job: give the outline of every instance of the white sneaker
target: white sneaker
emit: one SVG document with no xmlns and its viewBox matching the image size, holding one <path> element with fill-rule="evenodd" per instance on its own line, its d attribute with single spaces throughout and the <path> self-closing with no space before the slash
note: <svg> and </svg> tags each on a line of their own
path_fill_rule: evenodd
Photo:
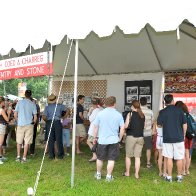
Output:
<svg viewBox="0 0 196 196">
<path fill-rule="evenodd" d="M 178 177 L 176 178 L 177 182 L 181 183 L 183 181 L 183 177 L 181 176 L 182 177 Z"/>
<path fill-rule="evenodd" d="M 110 177 L 106 176 L 106 181 L 109 182 L 113 181 L 114 179 L 114 177 L 112 176 Z"/>
<path fill-rule="evenodd" d="M 4 164 L 0 159 L 0 165 L 3 164 Z"/>
<path fill-rule="evenodd" d="M 95 173 L 94 177 L 98 180 L 102 179 L 101 178 L 101 174 L 99 174 Z"/>
<path fill-rule="evenodd" d="M 0 159 L 2 161 L 6 161 L 8 159 L 6 157 L 2 156 Z"/>
</svg>

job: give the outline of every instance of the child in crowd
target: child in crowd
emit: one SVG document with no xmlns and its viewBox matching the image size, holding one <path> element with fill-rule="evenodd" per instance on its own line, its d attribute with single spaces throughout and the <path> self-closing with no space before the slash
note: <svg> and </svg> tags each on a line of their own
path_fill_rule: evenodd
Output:
<svg viewBox="0 0 196 196">
<path fill-rule="evenodd" d="M 63 139 L 62 137 L 63 141 L 63 146 L 67 145 L 66 146 L 66 155 L 69 156 L 70 154 L 70 131 L 72 128 L 72 122 L 70 116 L 71 118 L 71 113 L 70 109 L 69 110 L 68 108 L 66 112 L 62 112 L 62 124 L 63 128 L 62 133 Z"/>
</svg>

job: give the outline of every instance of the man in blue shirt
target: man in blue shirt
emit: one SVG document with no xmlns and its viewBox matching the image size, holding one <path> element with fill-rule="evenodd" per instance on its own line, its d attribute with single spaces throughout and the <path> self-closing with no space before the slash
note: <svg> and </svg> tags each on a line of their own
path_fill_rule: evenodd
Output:
<svg viewBox="0 0 196 196">
<path fill-rule="evenodd" d="M 51 159 L 55 159 L 55 155 L 54 144 L 56 140 L 58 152 L 58 159 L 63 159 L 64 155 L 64 152 L 62 138 L 62 125 L 60 119 L 61 121 L 62 112 L 66 110 L 65 106 L 61 104 L 56 104 L 57 97 L 53 94 L 51 94 L 48 98 L 48 106 L 46 106 L 42 117 L 45 122 L 46 120 L 46 138 L 48 138 L 49 131 L 51 130 L 49 141 L 49 158 Z M 53 117 L 54 117 L 53 125 L 52 123 Z M 55 107 L 56 107 L 56 111 L 55 111 Z M 51 125 L 51 123 L 52 124 L 52 128 Z M 55 113 L 54 115 L 54 111 Z"/>
<path fill-rule="evenodd" d="M 172 182 L 172 177 L 173 159 L 176 160 L 177 168 L 177 182 L 182 182 L 182 161 L 184 158 L 185 150 L 184 141 L 185 133 L 186 135 L 187 125 L 186 118 L 182 110 L 174 105 L 173 95 L 169 94 L 164 97 L 164 99 L 167 107 L 160 111 L 157 121 L 158 126 L 162 126 L 163 128 L 163 156 L 167 158 L 167 164 L 168 176 L 166 177 L 166 181 L 171 182 Z"/>
<path fill-rule="evenodd" d="M 99 112 L 94 122 L 94 139 L 93 143 L 99 142 L 98 143 L 97 156 L 97 172 L 95 175 L 96 179 L 99 180 L 101 179 L 101 172 L 103 164 L 103 160 L 108 160 L 106 181 L 112 181 L 113 179 L 112 172 L 114 167 L 115 161 L 119 156 L 119 144 L 118 142 L 122 139 L 124 132 L 124 121 L 121 113 L 120 113 L 115 109 L 116 105 L 116 98 L 112 96 L 106 99 L 105 103 L 106 107 L 103 111 Z M 119 126 L 120 128 L 120 137 L 119 134 Z M 98 141 L 97 140 L 98 137 Z"/>
<path fill-rule="evenodd" d="M 25 93 L 25 99 L 18 102 L 16 106 L 14 116 L 17 121 L 16 139 L 17 145 L 17 156 L 16 161 L 24 163 L 26 162 L 26 159 L 29 146 L 32 142 L 33 138 L 33 129 L 34 125 L 37 121 L 37 111 L 36 106 L 30 99 L 32 94 L 31 90 L 26 90 Z M 22 161 L 20 158 L 21 145 L 23 144 L 23 140 L 24 142 L 24 151 Z"/>
</svg>

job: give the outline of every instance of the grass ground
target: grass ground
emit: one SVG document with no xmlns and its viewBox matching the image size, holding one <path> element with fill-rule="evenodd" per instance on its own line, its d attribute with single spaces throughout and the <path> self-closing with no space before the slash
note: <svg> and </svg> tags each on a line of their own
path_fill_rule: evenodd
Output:
<svg viewBox="0 0 196 196">
<path fill-rule="evenodd" d="M 71 157 L 68 157 L 63 160 L 57 160 L 51 161 L 46 157 L 37 190 L 37 195 L 45 195 L 49 196 L 52 195 L 56 196 L 67 195 L 65 196 L 73 195 L 71 196 L 79 195 L 83 196 L 94 195 L 98 196 L 111 195 L 115 196 L 122 195 L 175 195 L 196 195 L 196 156 L 193 157 L 191 169 L 190 168 L 191 175 L 185 177 L 182 184 L 176 182 L 170 183 L 166 182 L 158 176 L 158 170 L 155 166 L 149 170 L 145 168 L 144 159 L 144 155 L 143 158 L 140 175 L 141 176 L 140 180 L 136 180 L 133 175 L 129 178 L 121 176 L 121 175 L 124 170 L 124 149 L 121 150 L 121 155 L 115 166 L 113 174 L 115 178 L 114 182 L 108 183 L 103 179 L 99 181 L 94 179 L 95 163 L 88 163 L 88 159 L 90 158 L 91 154 L 86 146 L 82 146 L 82 150 L 85 152 L 84 155 L 76 155 L 75 174 L 75 184 L 74 189 L 70 188 L 71 164 Z M 0 172 L 1 176 L 0 185 L 0 195 L 7 196 L 7 195 L 16 196 L 27 195 L 27 187 L 33 187 L 35 182 L 36 176 L 39 169 L 44 148 L 38 147 L 36 156 L 30 159 L 28 163 L 24 164 L 15 162 L 15 155 L 16 151 L 13 145 L 7 153 L 8 160 L 4 165 L 0 165 Z M 106 164 L 104 164 L 103 173 L 103 177 L 106 173 Z M 174 177 L 175 175 L 176 167 L 174 169 Z M 132 168 L 132 174 L 133 172 L 133 166 Z M 196 152 L 194 152 L 195 156 Z"/>
</svg>

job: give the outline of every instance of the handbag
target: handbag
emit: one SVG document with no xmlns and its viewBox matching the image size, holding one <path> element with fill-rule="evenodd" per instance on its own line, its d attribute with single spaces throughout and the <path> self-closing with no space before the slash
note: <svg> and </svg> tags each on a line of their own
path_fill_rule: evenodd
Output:
<svg viewBox="0 0 196 196">
<path fill-rule="evenodd" d="M 92 153 L 96 153 L 97 151 L 98 143 L 96 142 L 93 146 L 91 150 Z"/>
</svg>

